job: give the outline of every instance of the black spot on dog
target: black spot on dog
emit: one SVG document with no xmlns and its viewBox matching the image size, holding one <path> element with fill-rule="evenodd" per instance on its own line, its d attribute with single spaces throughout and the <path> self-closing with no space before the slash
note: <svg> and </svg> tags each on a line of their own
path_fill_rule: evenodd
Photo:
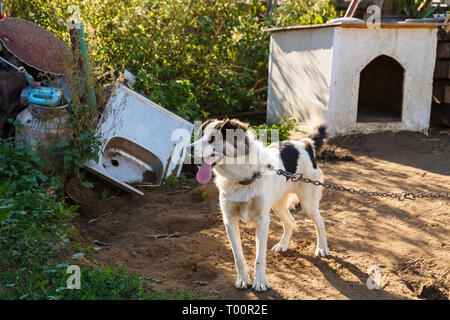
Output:
<svg viewBox="0 0 450 320">
<path fill-rule="evenodd" d="M 248 129 L 248 125 L 235 119 L 229 120 L 231 119 L 226 119 L 221 122 L 217 124 L 214 128 L 219 130 L 224 140 L 225 140 L 233 144 L 235 150 L 238 154 L 242 154 L 239 149 L 243 149 L 243 154 L 248 154 L 249 150 L 249 140 L 245 133 Z M 238 144 L 243 138 L 244 142 L 243 146 Z M 226 148 L 226 144 L 224 144 L 224 153 L 228 154 L 227 153 Z"/>
<path fill-rule="evenodd" d="M 315 157 L 314 152 L 312 148 L 311 144 L 307 143 L 305 146 L 305 149 L 308 153 L 314 169 L 318 168 L 317 167 L 317 165 L 315 161 Z"/>
<path fill-rule="evenodd" d="M 248 124 L 246 124 L 238 120 L 234 119 L 225 119 L 220 123 L 215 126 L 215 128 L 219 129 L 221 132 L 224 138 L 226 139 L 227 130 L 232 130 L 241 129 L 245 132 L 246 132 L 248 128 Z"/>
<path fill-rule="evenodd" d="M 201 132 L 201 136 L 199 137 L 202 137 L 207 126 L 209 124 L 215 121 L 219 121 L 216 119 L 209 119 L 205 121 L 202 125 L 199 131 L 200 134 Z"/>
<path fill-rule="evenodd" d="M 288 142 L 282 142 L 279 147 L 280 155 L 281 158 L 286 171 L 290 173 L 295 174 L 296 172 L 297 164 L 299 156 L 299 152 L 298 150 L 292 143 Z"/>
</svg>

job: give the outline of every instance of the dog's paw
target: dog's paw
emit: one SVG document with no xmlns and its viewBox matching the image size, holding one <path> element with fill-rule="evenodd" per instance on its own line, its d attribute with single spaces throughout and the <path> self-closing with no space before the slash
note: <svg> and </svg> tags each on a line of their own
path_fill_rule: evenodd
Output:
<svg viewBox="0 0 450 320">
<path fill-rule="evenodd" d="M 272 250 L 276 252 L 283 252 L 287 251 L 288 247 L 289 247 L 289 243 L 287 244 L 283 244 L 281 241 L 278 243 L 274 246 L 273 246 Z"/>
<path fill-rule="evenodd" d="M 248 286 L 252 284 L 248 275 L 244 277 L 240 276 L 239 276 L 235 283 L 235 287 L 238 289 L 244 289 L 248 288 Z"/>
<path fill-rule="evenodd" d="M 256 275 L 255 274 L 255 279 L 252 288 L 257 292 L 262 292 L 266 291 L 271 288 L 268 282 L 265 277 L 266 276 L 260 277 Z"/>
<path fill-rule="evenodd" d="M 319 257 L 324 257 L 329 256 L 329 251 L 328 247 L 323 248 L 317 247 L 317 249 L 315 251 L 315 256 L 317 257 L 321 256 Z"/>
</svg>

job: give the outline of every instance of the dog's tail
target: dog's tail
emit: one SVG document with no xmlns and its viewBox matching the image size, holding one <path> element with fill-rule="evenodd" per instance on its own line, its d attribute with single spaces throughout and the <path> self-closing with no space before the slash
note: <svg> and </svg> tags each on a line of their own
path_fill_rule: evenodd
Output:
<svg viewBox="0 0 450 320">
<path fill-rule="evenodd" d="M 311 125 L 308 127 L 305 125 L 296 131 L 292 132 L 289 137 L 290 140 L 295 140 L 300 141 L 304 140 L 307 144 L 311 145 L 313 153 L 316 154 L 319 152 L 325 141 L 323 140 L 327 138 L 327 125 L 322 123 L 313 127 Z"/>
<path fill-rule="evenodd" d="M 327 136 L 326 129 L 327 129 L 326 125 L 322 124 L 313 132 L 308 135 L 308 138 L 312 140 L 313 142 L 313 146 L 315 153 L 319 152 L 322 146 L 323 146 L 324 140 Z"/>
</svg>

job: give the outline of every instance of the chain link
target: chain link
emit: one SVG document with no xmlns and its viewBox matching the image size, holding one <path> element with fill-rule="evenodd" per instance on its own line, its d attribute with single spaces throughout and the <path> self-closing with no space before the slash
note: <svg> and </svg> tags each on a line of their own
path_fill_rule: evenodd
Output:
<svg viewBox="0 0 450 320">
<path fill-rule="evenodd" d="M 329 183 L 325 183 L 317 180 L 313 180 L 308 178 L 304 178 L 301 173 L 292 174 L 288 172 L 281 169 L 276 170 L 278 175 L 281 175 L 294 182 L 302 181 L 303 182 L 312 184 L 316 186 L 323 186 L 324 188 L 347 192 L 351 193 L 355 193 L 366 196 L 377 197 L 381 197 L 396 198 L 400 201 L 409 200 L 415 200 L 418 198 L 450 198 L 450 192 L 434 193 L 414 193 L 405 191 L 400 193 L 384 192 L 367 191 L 361 189 L 349 188 L 339 185 Z"/>
</svg>

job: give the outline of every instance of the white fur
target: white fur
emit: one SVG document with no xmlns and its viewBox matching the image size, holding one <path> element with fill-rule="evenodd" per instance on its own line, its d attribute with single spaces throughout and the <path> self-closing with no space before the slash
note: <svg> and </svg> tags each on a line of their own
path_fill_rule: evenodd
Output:
<svg viewBox="0 0 450 320">
<path fill-rule="evenodd" d="M 239 164 L 231 163 L 229 155 L 224 154 L 224 160 L 213 167 L 216 177 L 215 182 L 220 192 L 219 198 L 225 226 L 233 250 L 238 276 L 235 285 L 237 289 L 244 289 L 251 284 L 245 259 L 242 249 L 238 223 L 241 218 L 245 222 L 253 222 L 256 226 L 256 256 L 254 274 L 253 289 L 258 292 L 268 290 L 270 286 L 266 278 L 266 253 L 270 219 L 270 211 L 272 208 L 282 221 L 284 230 L 281 240 L 271 249 L 277 252 L 285 252 L 288 248 L 295 223 L 289 209 L 293 194 L 301 204 L 302 208 L 315 224 L 317 237 L 316 256 L 327 256 L 329 252 L 324 224 L 323 220 L 319 212 L 319 205 L 322 194 L 322 188 L 301 182 L 287 182 L 285 177 L 279 176 L 274 171 L 267 168 L 267 163 L 276 169 L 284 169 L 277 144 L 265 148 L 260 141 L 255 140 L 253 134 L 248 132 L 250 151 L 246 158 L 257 159 L 251 163 L 245 163 Z M 322 181 L 322 171 L 318 168 L 314 169 L 308 153 L 305 149 L 305 142 L 314 145 L 312 140 L 307 138 L 299 141 L 289 141 L 296 147 L 300 154 L 297 163 L 297 172 L 303 173 L 304 177 Z M 194 149 L 194 155 L 205 157 L 212 154 L 210 141 L 211 129 L 220 122 L 216 121 L 208 125 L 202 138 L 193 143 Z M 253 173 L 259 171 L 264 175 L 249 185 L 240 185 L 239 181 L 250 179 Z M 234 162 L 239 162 L 234 158 Z"/>
</svg>

